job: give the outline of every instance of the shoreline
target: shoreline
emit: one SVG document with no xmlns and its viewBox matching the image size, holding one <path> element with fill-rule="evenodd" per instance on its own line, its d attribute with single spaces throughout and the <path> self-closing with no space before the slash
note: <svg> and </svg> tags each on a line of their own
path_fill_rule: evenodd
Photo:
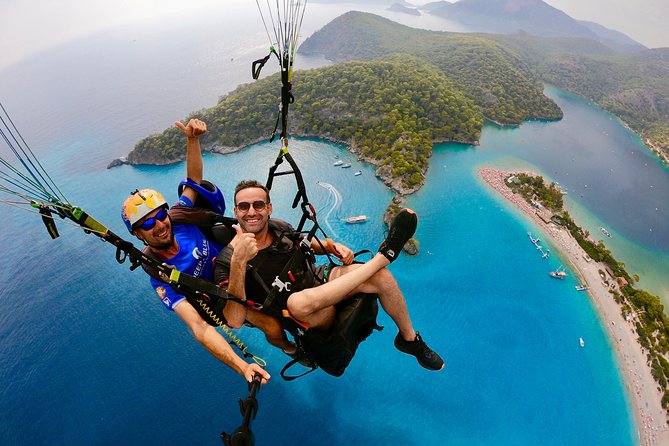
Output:
<svg viewBox="0 0 669 446">
<path fill-rule="evenodd" d="M 615 352 L 616 360 L 630 398 L 636 424 L 638 444 L 645 446 L 669 444 L 669 430 L 667 413 L 661 403 L 662 395 L 647 363 L 645 349 L 638 343 L 633 320 L 628 321 L 622 316 L 620 308 L 609 292 L 609 287 L 603 283 L 598 270 L 605 270 L 605 264 L 591 260 L 586 261 L 585 253 L 568 231 L 559 227 L 553 223 L 547 223 L 539 217 L 532 206 L 521 196 L 512 192 L 505 184 L 504 179 L 510 173 L 520 173 L 488 168 L 480 168 L 478 174 L 485 183 L 519 210 L 547 235 L 558 250 L 567 260 L 581 281 L 589 287 L 586 291 L 594 306 L 601 323 Z M 530 175 L 537 176 L 534 172 L 522 172 Z"/>
</svg>

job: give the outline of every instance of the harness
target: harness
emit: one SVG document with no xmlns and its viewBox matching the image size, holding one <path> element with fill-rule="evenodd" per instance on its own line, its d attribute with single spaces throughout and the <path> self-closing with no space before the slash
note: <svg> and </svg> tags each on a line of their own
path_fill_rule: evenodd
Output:
<svg viewBox="0 0 669 446">
<path fill-rule="evenodd" d="M 377 295 L 362 293 L 345 300 L 336 305 L 337 313 L 331 329 L 326 332 L 316 329 L 312 329 L 306 324 L 293 318 L 288 311 L 286 303 L 290 293 L 286 288 L 286 284 L 294 284 L 293 291 L 299 291 L 299 284 L 304 282 L 305 271 L 314 274 L 315 255 L 311 247 L 311 240 L 316 239 L 328 259 L 330 267 L 337 265 L 330 255 L 332 243 L 318 223 L 315 209 L 309 201 L 301 171 L 288 151 L 287 140 L 283 139 L 284 144 L 269 172 L 266 187 L 270 191 L 275 177 L 293 175 L 298 188 L 292 204 L 293 209 L 300 205 L 302 212 L 302 216 L 296 229 L 292 230 L 290 226 L 277 220 L 270 220 L 270 229 L 279 230 L 277 239 L 286 238 L 292 242 L 292 255 L 275 281 L 271 284 L 265 283 L 257 272 L 252 270 L 250 275 L 268 291 L 261 310 L 276 317 L 281 317 L 285 329 L 292 334 L 301 354 L 286 365 L 281 372 L 282 378 L 289 381 L 309 373 L 319 367 L 329 374 L 335 376 L 341 376 L 352 359 L 360 343 L 368 337 L 374 329 L 383 329 L 375 322 L 378 312 Z M 288 375 L 286 371 L 305 356 L 313 365 L 312 369 L 300 375 Z M 283 171 L 277 171 L 284 161 L 288 162 L 289 168 Z M 309 231 L 303 230 L 308 219 L 313 225 Z M 316 237 L 317 231 L 323 235 L 323 239 Z M 368 250 L 355 252 L 356 257 Z"/>
<path fill-rule="evenodd" d="M 258 273 L 264 263 L 248 265 L 246 275 L 256 286 L 264 291 L 264 299 L 261 311 L 281 320 L 284 328 L 292 335 L 300 351 L 296 358 L 288 362 L 281 371 L 282 378 L 289 381 L 311 372 L 319 367 L 329 374 L 335 376 L 341 376 L 352 359 L 359 344 L 369 336 L 374 329 L 383 329 L 375 323 L 378 312 L 377 294 L 360 294 L 338 304 L 333 326 L 327 331 L 312 328 L 307 324 L 294 318 L 288 310 L 286 302 L 292 293 L 316 286 L 326 281 L 320 279 L 315 268 L 315 256 L 307 236 L 295 230 L 287 223 L 281 220 L 270 219 L 269 226 L 275 237 L 273 244 L 267 248 L 269 255 L 286 254 L 290 256 L 279 274 L 274 277 L 271 284 Z M 288 369 L 305 358 L 313 365 L 311 369 L 299 375 L 288 375 Z M 232 250 L 226 247 L 217 258 L 217 267 L 222 266 L 229 269 Z M 326 269 L 336 265 L 331 259 Z"/>
</svg>

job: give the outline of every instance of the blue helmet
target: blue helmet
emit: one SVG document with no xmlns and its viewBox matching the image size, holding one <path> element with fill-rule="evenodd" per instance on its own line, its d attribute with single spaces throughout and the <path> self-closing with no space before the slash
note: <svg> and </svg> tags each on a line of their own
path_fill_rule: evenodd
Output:
<svg viewBox="0 0 669 446">
<path fill-rule="evenodd" d="M 186 178 L 180 182 L 178 188 L 178 195 L 181 196 L 186 186 L 190 187 L 195 190 L 198 194 L 195 201 L 194 206 L 211 210 L 223 216 L 226 208 L 224 196 L 218 187 L 212 183 L 206 180 L 202 180 L 200 184 L 199 184 L 188 178 Z"/>
</svg>

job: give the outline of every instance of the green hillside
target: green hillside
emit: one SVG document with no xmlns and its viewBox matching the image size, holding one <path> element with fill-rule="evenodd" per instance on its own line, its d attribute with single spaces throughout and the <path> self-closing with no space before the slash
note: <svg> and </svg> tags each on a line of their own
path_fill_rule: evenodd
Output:
<svg viewBox="0 0 669 446">
<path fill-rule="evenodd" d="M 309 136 L 326 138 L 346 144 L 362 158 L 379 167 L 377 172 L 389 186 L 401 193 L 411 193 L 422 185 L 433 145 L 438 142 L 450 141 L 477 143 L 485 118 L 503 125 L 516 125 L 527 119 L 559 119 L 563 116 L 556 104 L 542 94 L 543 86 L 520 55 L 487 38 L 477 35 L 446 34 L 411 29 L 370 14 L 348 13 L 333 22 L 304 43 L 305 52 L 311 48 L 339 61 L 357 59 L 365 61 L 347 62 L 314 70 L 296 72 L 293 80 L 295 101 L 290 110 L 289 129 L 290 136 Z M 277 75 L 243 86 L 222 98 L 215 107 L 196 113 L 209 125 L 209 132 L 202 141 L 208 149 L 234 150 L 267 138 L 276 119 L 280 81 Z M 149 163 L 159 164 L 184 159 L 183 141 L 177 129 L 168 129 L 161 134 L 151 136 L 139 142 L 127 158 L 132 164 Z"/>
<path fill-rule="evenodd" d="M 370 14 L 352 12 L 341 16 L 316 33 L 303 44 L 301 51 L 310 54 L 322 54 L 334 61 L 382 58 L 399 51 L 409 53 L 433 63 L 445 72 L 473 100 L 483 108 L 485 118 L 502 123 L 515 123 L 530 116 L 525 116 L 527 110 L 542 110 L 546 117 L 550 118 L 553 104 L 541 95 L 541 82 L 547 82 L 591 100 L 622 119 L 636 132 L 669 155 L 669 49 L 644 50 L 630 54 L 617 53 L 598 42 L 581 38 L 544 38 L 527 35 L 459 34 L 416 30 Z"/>
<path fill-rule="evenodd" d="M 424 31 L 407 27 L 375 15 L 357 12 L 350 12 L 337 18 L 304 42 L 300 49 L 303 54 L 321 54 L 336 62 L 352 60 L 367 60 L 385 58 L 395 53 L 410 54 L 434 65 L 450 78 L 454 85 L 460 89 L 471 99 L 482 108 L 485 118 L 503 125 L 516 125 L 529 118 L 560 119 L 563 115 L 554 102 L 543 95 L 543 86 L 539 78 L 533 73 L 528 64 L 520 55 L 489 38 L 481 35 Z"/>
<path fill-rule="evenodd" d="M 482 110 L 456 88 L 440 70 L 409 56 L 398 56 L 388 61 L 354 62 L 312 70 L 296 72 L 294 79 L 296 100 L 290 111 L 289 120 L 290 134 L 294 136 L 317 136 L 345 143 L 371 163 L 379 166 L 379 174 L 397 190 L 403 192 L 413 191 L 422 184 L 433 144 L 442 141 L 456 141 L 474 143 L 478 140 L 483 123 Z M 268 137 L 276 118 L 280 81 L 277 74 L 256 83 L 243 86 L 221 99 L 215 107 L 199 112 L 198 116 L 207 122 L 209 131 L 202 143 L 208 146 L 242 147 Z M 154 135 L 139 142 L 129 157 L 131 163 L 140 163 L 146 160 L 170 160 L 184 158 L 183 138 L 177 129 L 169 129 L 159 135 Z"/>
</svg>

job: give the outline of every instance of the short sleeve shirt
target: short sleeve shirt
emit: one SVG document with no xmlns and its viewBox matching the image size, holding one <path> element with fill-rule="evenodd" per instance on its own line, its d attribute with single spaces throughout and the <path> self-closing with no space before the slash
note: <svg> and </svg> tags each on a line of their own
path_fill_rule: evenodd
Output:
<svg viewBox="0 0 669 446">
<path fill-rule="evenodd" d="M 196 225 L 173 225 L 174 236 L 179 248 L 178 253 L 171 258 L 163 260 L 164 264 L 172 265 L 181 272 L 211 281 L 214 267 L 214 262 L 222 247 L 218 244 L 207 239 Z M 176 292 L 170 285 L 150 276 L 151 285 L 163 303 L 168 309 L 173 311 L 176 306 L 187 297 Z M 180 197 L 179 205 L 192 205 L 186 197 Z"/>
</svg>

